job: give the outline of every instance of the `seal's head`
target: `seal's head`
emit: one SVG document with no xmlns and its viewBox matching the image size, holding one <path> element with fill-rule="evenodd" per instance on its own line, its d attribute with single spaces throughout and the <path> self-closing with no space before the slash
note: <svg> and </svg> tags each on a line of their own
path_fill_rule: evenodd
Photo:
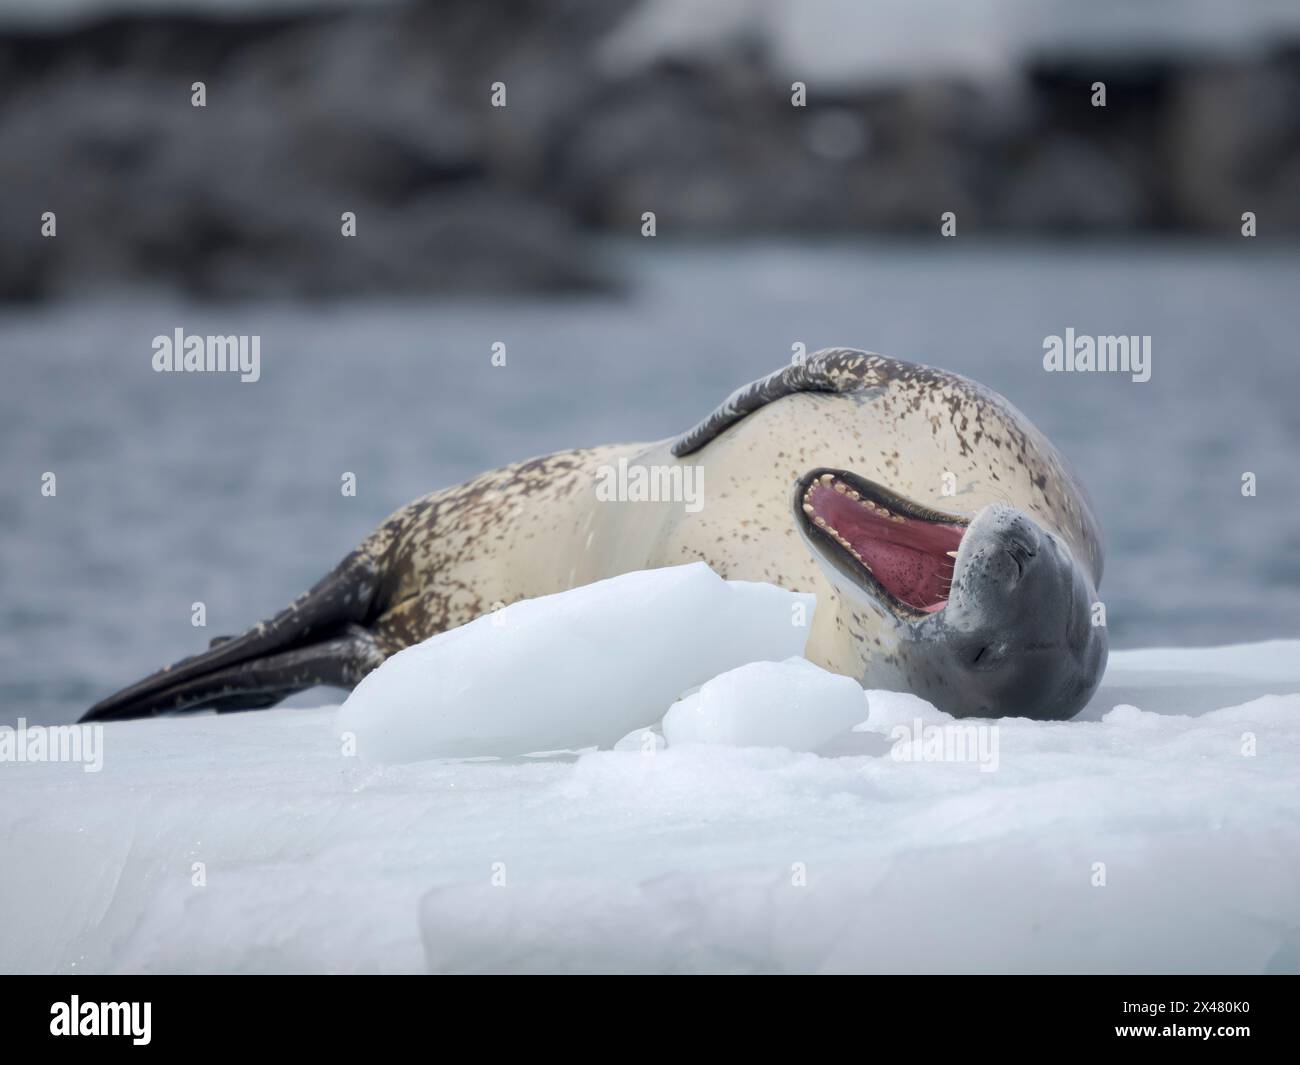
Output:
<svg viewBox="0 0 1300 1065">
<path fill-rule="evenodd" d="M 956 717 L 1019 716 L 1038 719 L 1069 719 L 1083 707 L 1100 681 L 1107 657 L 1106 627 L 1092 624 L 1093 582 L 1062 539 L 1013 506 L 995 503 L 969 518 L 928 508 L 849 471 L 819 468 L 799 479 L 794 493 L 795 522 L 828 576 L 855 609 L 868 609 L 891 620 L 898 635 L 897 664 L 913 691 Z"/>
</svg>

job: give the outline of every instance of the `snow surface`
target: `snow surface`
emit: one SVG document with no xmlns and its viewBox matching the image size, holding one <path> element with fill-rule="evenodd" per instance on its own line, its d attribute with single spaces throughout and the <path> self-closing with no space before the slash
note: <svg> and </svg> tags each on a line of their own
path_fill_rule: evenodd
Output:
<svg viewBox="0 0 1300 1065">
<path fill-rule="evenodd" d="M 625 741 L 614 751 L 378 766 L 343 754 L 332 708 L 185 717 L 106 725 L 102 772 L 67 764 L 0 764 L 0 969 L 17 972 L 360 971 L 1011 971 L 1300 972 L 1300 640 L 1220 649 L 1116 652 L 1098 698 L 1072 723 L 997 722 L 997 763 L 896 758 L 898 730 L 941 730 L 955 722 L 913 696 L 869 691 L 870 716 L 827 757 L 777 748 Z"/>
<path fill-rule="evenodd" d="M 704 561 L 686 565 L 633 572 L 556 594 L 517 602 L 397 653 L 364 678 L 347 699 L 339 714 L 339 731 L 355 735 L 357 752 L 363 759 L 391 763 L 450 756 L 508 755 L 613 744 L 632 729 L 655 723 L 676 698 L 719 674 L 754 661 L 800 656 L 809 634 L 817 597 L 764 583 L 723 580 Z"/>
</svg>

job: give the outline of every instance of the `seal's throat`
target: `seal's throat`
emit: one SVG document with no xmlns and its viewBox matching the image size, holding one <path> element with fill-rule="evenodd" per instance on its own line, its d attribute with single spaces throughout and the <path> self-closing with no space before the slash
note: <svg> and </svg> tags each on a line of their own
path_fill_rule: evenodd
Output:
<svg viewBox="0 0 1300 1065">
<path fill-rule="evenodd" d="M 899 604 L 924 614 L 942 610 L 949 599 L 957 552 L 968 523 L 953 516 L 927 511 L 860 478 L 824 473 L 810 480 L 803 494 L 802 509 L 808 521 L 865 569 L 876 586 Z"/>
</svg>

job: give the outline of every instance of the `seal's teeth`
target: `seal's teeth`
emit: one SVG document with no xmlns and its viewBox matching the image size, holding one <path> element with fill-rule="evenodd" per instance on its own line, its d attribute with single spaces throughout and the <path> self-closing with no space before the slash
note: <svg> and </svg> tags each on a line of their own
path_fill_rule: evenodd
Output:
<svg viewBox="0 0 1300 1065">
<path fill-rule="evenodd" d="M 954 559 L 958 557 L 958 551 L 949 551 L 945 553 L 950 557 Z"/>
<path fill-rule="evenodd" d="M 814 517 L 815 522 L 819 527 L 826 528 L 827 524 L 825 520 L 819 516 Z"/>
<path fill-rule="evenodd" d="M 836 481 L 833 485 L 835 491 L 841 494 L 846 494 L 848 490 L 846 486 L 841 482 Z"/>
<path fill-rule="evenodd" d="M 832 474 L 827 473 L 820 476 L 819 481 L 824 485 L 829 485 L 835 482 Z"/>
<path fill-rule="evenodd" d="M 845 491 L 848 496 L 854 500 L 860 500 L 860 494 L 854 490 L 846 487 Z"/>
<path fill-rule="evenodd" d="M 812 515 L 814 514 L 814 508 L 810 503 L 805 502 L 802 507 L 803 511 L 807 514 Z"/>
</svg>

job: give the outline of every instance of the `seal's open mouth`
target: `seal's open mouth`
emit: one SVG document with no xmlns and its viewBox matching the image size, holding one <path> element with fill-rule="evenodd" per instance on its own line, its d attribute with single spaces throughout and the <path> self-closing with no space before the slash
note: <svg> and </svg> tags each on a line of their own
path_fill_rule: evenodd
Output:
<svg viewBox="0 0 1300 1065">
<path fill-rule="evenodd" d="M 932 510 L 847 471 L 815 470 L 800 480 L 796 496 L 806 532 L 825 550 L 837 556 L 854 578 L 901 613 L 932 613 L 942 609 L 948 602 L 958 549 L 970 520 Z"/>
</svg>

